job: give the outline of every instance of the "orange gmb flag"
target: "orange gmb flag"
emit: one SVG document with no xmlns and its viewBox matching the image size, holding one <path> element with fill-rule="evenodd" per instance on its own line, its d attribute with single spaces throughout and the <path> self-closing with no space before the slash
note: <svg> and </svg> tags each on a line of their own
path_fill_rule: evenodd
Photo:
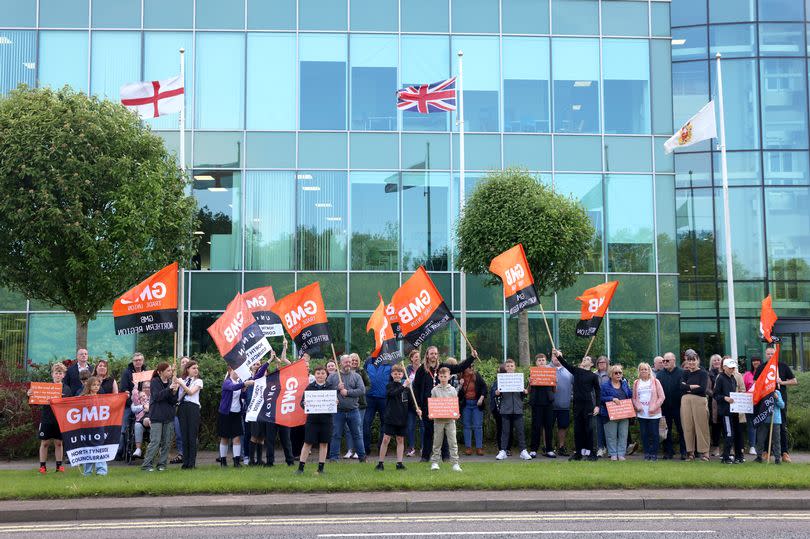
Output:
<svg viewBox="0 0 810 539">
<path fill-rule="evenodd" d="M 279 316 L 272 312 L 271 308 L 275 303 L 275 299 L 273 290 L 271 286 L 267 286 L 250 290 L 243 294 L 247 308 L 250 310 L 266 337 L 278 337 L 283 336 L 283 327 Z"/>
<path fill-rule="evenodd" d="M 379 304 L 367 322 L 366 332 L 373 331 L 375 340 L 375 348 L 370 355 L 376 360 L 391 363 L 400 361 L 402 356 L 398 349 L 395 336 L 388 318 L 386 314 L 386 306 L 379 292 Z"/>
<path fill-rule="evenodd" d="M 489 270 L 500 277 L 503 282 L 505 300 L 509 314 L 513 316 L 525 309 L 539 303 L 538 297 L 522 244 L 517 245 L 500 254 L 491 261 Z"/>
<path fill-rule="evenodd" d="M 125 335 L 141 333 L 176 331 L 178 318 L 177 310 L 178 302 L 178 263 L 174 262 L 155 273 L 148 278 L 129 290 L 116 300 L 113 305 L 114 324 L 117 335 Z"/>
<path fill-rule="evenodd" d="M 400 328 L 399 321 L 395 308 L 392 302 L 386 305 L 385 312 L 386 316 L 388 320 L 391 325 L 392 330 L 395 336 L 396 340 L 403 340 L 403 335 Z"/>
<path fill-rule="evenodd" d="M 769 343 L 774 342 L 774 338 L 772 335 L 774 325 L 778 318 L 772 307 L 772 299 L 770 294 L 761 302 L 760 332 L 762 340 Z"/>
<path fill-rule="evenodd" d="M 222 357 L 232 369 L 236 370 L 238 375 L 243 381 L 251 378 L 250 367 L 259 361 L 271 348 L 258 323 L 247 307 L 243 296 L 237 292 L 235 297 L 228 305 L 225 311 L 207 330 L 214 341 Z"/>
<path fill-rule="evenodd" d="M 582 295 L 576 298 L 581 302 L 581 316 L 576 328 L 576 336 L 588 338 L 596 335 L 618 285 L 619 281 L 611 281 L 586 290 Z"/>
<path fill-rule="evenodd" d="M 420 266 L 414 273 L 393 295 L 392 302 L 404 338 L 410 342 L 413 347 L 418 347 L 431 335 L 449 323 L 454 317 L 449 309 L 424 268 Z"/>
<path fill-rule="evenodd" d="M 275 314 L 279 316 L 285 328 L 298 347 L 299 356 L 305 353 L 311 354 L 319 351 L 321 346 L 329 343 L 328 322 L 320 288 L 319 282 L 316 282 L 286 296 L 275 303 L 271 309 Z"/>
<path fill-rule="evenodd" d="M 128 396 L 124 393 L 100 394 L 50 400 L 50 405 L 61 432 L 65 450 L 71 465 L 76 466 L 87 463 L 113 460 L 117 452 L 122 429 L 124 410 Z"/>
<path fill-rule="evenodd" d="M 775 353 L 765 366 L 756 380 L 752 388 L 753 396 L 753 403 L 758 404 L 764 398 L 773 393 L 776 389 L 778 374 L 778 359 L 781 345 L 777 344 L 775 349 Z"/>
</svg>

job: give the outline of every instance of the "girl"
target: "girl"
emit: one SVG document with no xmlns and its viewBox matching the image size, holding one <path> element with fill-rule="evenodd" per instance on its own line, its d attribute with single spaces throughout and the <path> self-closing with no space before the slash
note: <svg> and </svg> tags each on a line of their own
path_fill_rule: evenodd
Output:
<svg viewBox="0 0 810 539">
<path fill-rule="evenodd" d="M 174 376 L 173 368 L 167 362 L 160 362 L 155 369 L 150 384 L 150 390 L 151 394 L 150 401 L 151 438 L 144 461 L 142 465 L 142 470 L 150 472 L 154 471 L 153 463 L 157 452 L 160 451 L 157 466 L 159 472 L 165 470 L 168 460 L 168 454 L 174 428 L 175 404 L 176 406 L 179 381 Z"/>
<path fill-rule="evenodd" d="M 143 384 L 143 391 L 139 391 L 134 387 L 131 397 L 132 402 L 130 408 L 135 420 L 134 427 L 135 444 L 136 448 L 131 456 L 134 458 L 142 458 L 142 445 L 145 429 L 150 427 L 149 411 L 150 389 L 150 385 Z"/>
<path fill-rule="evenodd" d="M 662 416 L 661 407 L 665 399 L 664 391 L 660 382 L 652 375 L 652 371 L 648 363 L 644 362 L 638 365 L 638 377 L 633 386 L 633 405 L 637 412 L 645 460 L 657 461 L 657 457 L 660 439 L 659 434 L 659 423 Z"/>
<path fill-rule="evenodd" d="M 50 406 L 44 405 L 41 411 L 41 419 L 39 424 L 38 435 L 40 442 L 39 454 L 40 460 L 39 474 L 47 474 L 46 464 L 49 446 L 53 444 L 54 450 L 56 472 L 60 473 L 64 473 L 63 458 L 63 448 L 61 434 L 57 421 Z M 57 362 L 51 365 L 52 383 L 62 384 L 62 398 L 71 397 L 72 393 L 69 386 L 63 382 L 67 369 L 61 362 Z M 26 395 L 31 396 L 33 390 L 29 389 Z"/>
<path fill-rule="evenodd" d="M 331 375 L 337 372 L 337 366 L 335 361 L 333 360 L 329 360 L 326 364 L 326 368 L 328 375 Z"/>
<path fill-rule="evenodd" d="M 421 424 L 421 419 L 417 418 L 415 411 L 409 411 L 407 429 L 407 434 L 408 450 L 406 454 L 407 457 L 412 457 L 416 455 L 415 441 L 416 439 L 416 427 Z M 406 368 L 406 374 L 409 381 L 412 385 L 415 374 L 421 364 L 421 359 L 419 349 L 412 349 L 408 355 L 409 364 Z"/>
<path fill-rule="evenodd" d="M 106 476 L 108 471 L 107 463 L 105 459 L 100 461 L 90 462 L 83 464 L 83 475 L 86 476 L 92 475 L 94 467 L 97 475 L 102 476 Z M 87 380 L 80 396 L 91 396 L 98 395 L 101 387 L 101 379 L 95 376 L 91 376 Z"/>
<path fill-rule="evenodd" d="M 199 367 L 196 361 L 190 360 L 184 365 L 178 393 L 179 397 L 179 404 L 177 414 L 180 424 L 180 430 L 182 438 L 183 458 L 181 469 L 193 469 L 196 465 L 197 441 L 200 423 L 200 393 L 203 387 L 203 382 L 199 374 Z"/>
<path fill-rule="evenodd" d="M 98 394 L 118 394 L 118 385 L 116 380 L 110 375 L 108 363 L 106 360 L 99 360 L 92 375 L 100 379 L 101 383 L 101 387 Z"/>
<path fill-rule="evenodd" d="M 220 439 L 219 449 L 220 453 L 220 463 L 222 467 L 227 467 L 227 455 L 229 440 L 233 446 L 233 459 L 234 467 L 241 467 L 241 438 L 243 434 L 241 393 L 243 388 L 252 386 L 255 378 L 265 375 L 268 363 L 264 363 L 250 380 L 244 381 L 240 380 L 237 372 L 228 365 L 228 371 L 222 386 L 221 400 L 218 410 L 218 417 L 217 428 Z"/>
<path fill-rule="evenodd" d="M 623 400 L 632 398 L 632 392 L 623 376 L 623 370 L 621 365 L 613 365 L 609 369 L 610 380 L 601 385 L 601 399 L 602 405 L 600 409 L 601 416 L 605 419 L 609 418 L 605 402 L 611 402 L 618 404 Z M 611 460 L 625 461 L 629 423 L 629 418 L 615 420 L 609 420 L 604 424 L 607 447 Z"/>
</svg>

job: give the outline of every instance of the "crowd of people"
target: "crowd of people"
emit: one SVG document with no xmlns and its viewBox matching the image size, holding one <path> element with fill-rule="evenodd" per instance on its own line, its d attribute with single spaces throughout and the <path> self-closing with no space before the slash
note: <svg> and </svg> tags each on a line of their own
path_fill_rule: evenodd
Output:
<svg viewBox="0 0 810 539">
<path fill-rule="evenodd" d="M 197 448 L 201 419 L 200 395 L 204 391 L 220 391 L 217 422 L 220 466 L 227 467 L 230 449 L 233 466 L 274 466 L 277 438 L 287 464 L 302 474 L 311 450 L 318 448 L 318 473 L 323 473 L 326 462 L 356 459 L 363 463 L 374 453 L 378 455 L 376 470 L 383 470 L 390 440 L 395 440 L 396 469 L 403 470 L 405 457 L 419 458 L 434 470 L 449 459 L 453 471 L 461 471 L 455 419 L 429 419 L 428 400 L 432 397 L 457 397 L 463 429 L 464 454 L 484 456 L 484 415 L 488 409 L 495 421 L 498 462 L 511 457 L 513 447 L 521 460 L 566 458 L 593 461 L 603 457 L 622 462 L 639 447 L 647 461 L 675 459 L 708 461 L 713 457 L 729 464 L 745 462 L 746 448 L 758 463 L 768 459 L 769 442 L 774 463 L 791 462 L 788 441 L 788 387 L 799 383 L 788 365 L 779 363 L 773 418 L 768 417 L 755 428 L 752 414 L 731 412 L 732 393 L 749 391 L 775 351 L 767 347 L 764 360 L 754 356 L 746 370 L 734 358 L 712 355 L 704 369 L 695 350 L 685 350 L 680 361 L 672 351 L 637 365 L 638 378 L 629 384 L 621 364 L 611 365 L 608 356 L 584 357 L 575 366 L 558 350 L 535 355 L 535 366 L 555 368 L 556 386 L 528 386 L 522 391 L 501 391 L 496 380 L 490 387 L 476 369 L 477 352 L 461 362 L 451 357 L 442 362 L 435 346 L 409 352 L 404 363 L 383 362 L 370 357 L 363 362 L 355 352 L 312 368 L 307 391 L 336 390 L 338 410 L 333 414 L 308 414 L 305 425 L 295 427 L 245 420 L 255 381 L 288 364 L 286 340 L 280 358 L 271 352 L 270 360 L 253 366 L 251 378 L 243 380 L 229 367 L 220 388 L 205 389 L 197 362 L 184 356 L 178 367 L 163 361 L 155 366 L 148 382 L 134 376 L 147 370 L 143 355 L 137 352 L 116 381 L 104 359 L 90 365 L 87 350 L 81 349 L 69 367 L 57 362 L 51 368 L 53 382 L 62 384 L 63 397 L 124 392 L 127 396 L 119 455 L 131 450 L 131 458 L 142 459 L 143 471 L 164 471 L 170 462 L 192 470 L 197 464 Z M 53 413 L 46 404 L 39 423 L 40 473 L 47 473 L 48 448 L 53 445 L 57 472 L 64 472 L 61 435 Z M 611 419 L 607 404 L 630 400 L 636 418 Z M 84 464 L 84 474 L 107 475 L 107 462 Z M 630 421 L 638 421 L 639 442 L 630 441 Z M 508 359 L 500 365 L 500 372 L 515 373 L 515 361 Z M 523 414 L 527 408 L 532 412 L 527 445 Z M 574 447 L 569 451 L 565 442 L 573 422 Z M 178 453 L 171 461 L 169 455 L 173 439 Z M 373 441 L 374 421 L 379 420 L 378 439 Z M 147 430 L 150 438 L 146 451 L 142 450 Z M 306 353 L 300 359 L 310 364 Z"/>
</svg>

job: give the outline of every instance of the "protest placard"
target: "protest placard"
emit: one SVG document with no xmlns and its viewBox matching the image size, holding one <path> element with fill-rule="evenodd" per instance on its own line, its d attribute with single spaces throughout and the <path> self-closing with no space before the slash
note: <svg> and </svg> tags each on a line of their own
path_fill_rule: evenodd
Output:
<svg viewBox="0 0 810 539">
<path fill-rule="evenodd" d="M 631 399 L 623 399 L 617 404 L 612 401 L 606 402 L 606 406 L 608 413 L 610 421 L 616 420 L 634 418 L 636 417 L 636 412 L 633 406 Z"/>
<path fill-rule="evenodd" d="M 149 371 L 133 372 L 132 376 L 133 384 L 144 382 L 149 383 L 153 375 L 154 370 L 147 370 Z"/>
<path fill-rule="evenodd" d="M 336 390 L 321 390 L 317 391 L 312 390 L 304 392 L 305 414 L 331 414 L 337 412 L 337 394 Z"/>
<path fill-rule="evenodd" d="M 730 404 L 730 412 L 735 413 L 743 413 L 752 414 L 754 413 L 753 406 L 753 393 L 741 392 L 731 392 L 728 396 L 735 401 Z"/>
<path fill-rule="evenodd" d="M 524 378 L 523 373 L 498 373 L 497 378 L 498 389 L 501 393 L 510 392 L 522 392 L 524 389 Z"/>
<path fill-rule="evenodd" d="M 48 405 L 51 399 L 58 399 L 62 398 L 62 383 L 57 383 L 31 382 L 30 388 L 33 392 L 29 397 L 29 404 L 40 405 Z"/>
<path fill-rule="evenodd" d="M 556 369 L 553 367 L 530 367 L 530 386 L 556 386 Z"/>
<path fill-rule="evenodd" d="M 428 413 L 429 419 L 456 419 L 460 416 L 459 411 L 459 402 L 457 398 L 453 397 L 432 397 L 428 399 Z"/>
</svg>

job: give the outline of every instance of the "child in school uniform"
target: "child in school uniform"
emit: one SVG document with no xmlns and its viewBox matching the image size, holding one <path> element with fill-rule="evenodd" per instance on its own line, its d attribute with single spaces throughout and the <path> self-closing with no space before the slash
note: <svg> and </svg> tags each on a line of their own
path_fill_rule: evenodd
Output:
<svg viewBox="0 0 810 539">
<path fill-rule="evenodd" d="M 107 460 L 102 460 L 83 464 L 83 476 L 91 476 L 95 468 L 95 474 L 101 476 L 106 476 L 108 472 Z M 102 384 L 102 380 L 95 376 L 90 376 L 87 380 L 80 396 L 91 396 L 98 395 Z"/>
<path fill-rule="evenodd" d="M 38 435 L 40 442 L 39 454 L 40 458 L 39 474 L 47 474 L 47 469 L 46 464 L 49 446 L 53 444 L 54 450 L 55 464 L 56 472 L 61 473 L 65 471 L 63 464 L 63 448 L 61 434 L 58 423 L 54 415 L 50 405 L 43 405 L 41 412 L 41 419 L 39 424 Z M 51 371 L 53 383 L 62 384 L 62 397 L 64 398 L 73 396 L 69 386 L 63 382 L 67 369 L 61 362 L 57 362 L 51 365 Z M 29 397 L 33 393 L 30 388 L 27 393 Z"/>
<path fill-rule="evenodd" d="M 410 382 L 406 375 L 405 368 L 399 363 L 392 366 L 391 371 L 391 379 L 386 388 L 387 396 L 383 429 L 384 434 L 381 443 L 378 463 L 375 470 L 384 470 L 384 462 L 391 436 L 396 438 L 396 454 L 397 460 L 396 469 L 405 470 L 403 460 L 405 449 L 405 438 L 407 430 L 409 411 L 413 410 L 421 420 L 421 410 L 416 408 L 411 392 L 408 388 Z"/>
<path fill-rule="evenodd" d="M 440 419 L 438 418 L 433 420 L 434 424 L 433 449 L 431 460 L 431 470 L 440 470 L 439 462 L 441 459 L 441 449 L 444 437 L 446 436 L 449 448 L 450 458 L 453 463 L 452 470 L 460 473 L 462 470 L 459 464 L 458 445 L 456 435 L 456 424 L 454 419 Z M 449 384 L 451 374 L 449 367 L 440 367 L 438 373 L 439 385 L 435 386 L 431 391 L 431 397 L 435 398 L 442 397 L 448 397 L 457 398 L 457 390 Z"/>
<path fill-rule="evenodd" d="M 303 474 L 305 466 L 313 445 L 318 445 L 319 449 L 317 474 L 323 474 L 328 451 L 328 445 L 332 436 L 333 414 L 329 413 L 307 414 L 305 426 L 304 441 L 299 460 L 299 467 L 295 473 Z M 314 381 L 307 386 L 306 391 L 313 391 L 336 390 L 334 386 L 327 381 L 327 369 L 323 366 L 317 366 L 314 371 Z M 305 407 L 305 397 L 301 398 L 301 406 Z"/>
</svg>

